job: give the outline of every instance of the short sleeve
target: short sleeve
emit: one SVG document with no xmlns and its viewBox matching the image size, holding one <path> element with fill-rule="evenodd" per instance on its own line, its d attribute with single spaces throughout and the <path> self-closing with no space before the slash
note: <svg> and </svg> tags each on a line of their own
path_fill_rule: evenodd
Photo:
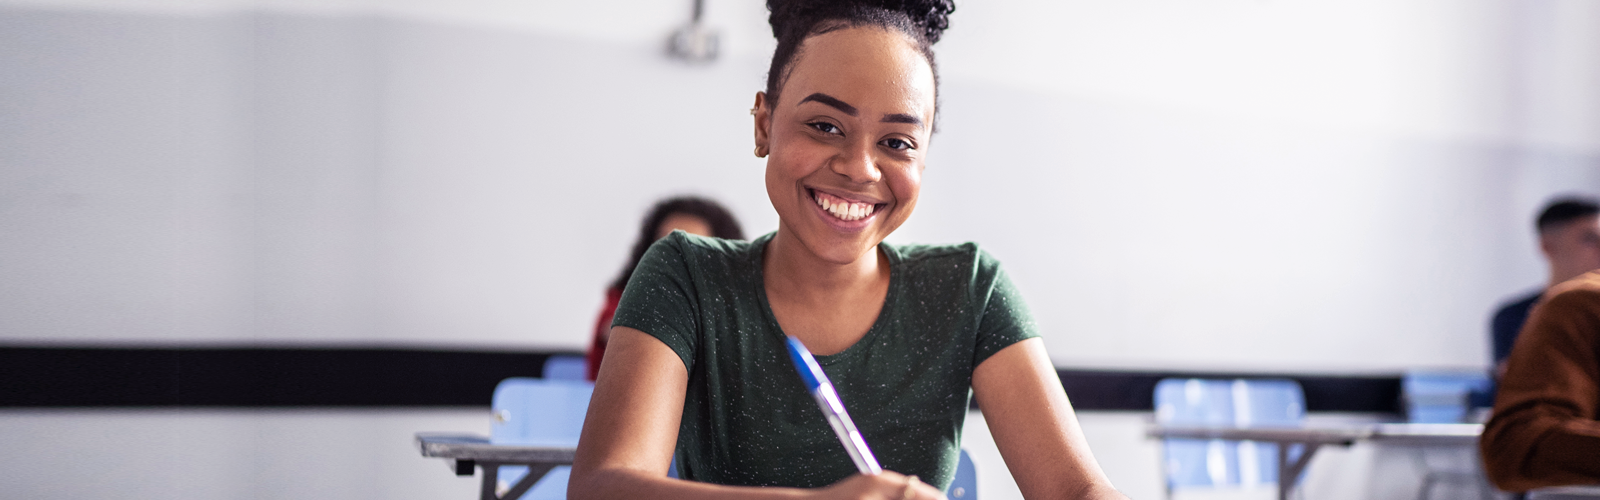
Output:
<svg viewBox="0 0 1600 500">
<path fill-rule="evenodd" d="M 977 296 L 983 304 L 977 335 L 973 366 L 978 366 L 989 357 L 1011 345 L 1027 339 L 1038 337 L 1037 327 L 1022 297 L 996 259 L 986 253 L 979 251 L 975 283 L 980 286 Z"/>
<path fill-rule="evenodd" d="M 692 371 L 697 348 L 699 307 L 682 233 L 675 232 L 651 245 L 637 265 L 625 287 L 611 325 L 633 328 L 657 338 L 678 354 L 688 370 Z"/>
</svg>

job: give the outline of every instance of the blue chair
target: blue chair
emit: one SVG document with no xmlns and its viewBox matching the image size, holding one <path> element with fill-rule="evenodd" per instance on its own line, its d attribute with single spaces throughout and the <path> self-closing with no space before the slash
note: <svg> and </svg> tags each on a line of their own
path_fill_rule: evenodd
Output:
<svg viewBox="0 0 1600 500">
<path fill-rule="evenodd" d="M 1164 426 L 1227 427 L 1297 427 L 1303 424 L 1305 413 L 1304 397 L 1300 386 L 1292 380 L 1264 379 L 1249 380 L 1185 379 L 1165 379 L 1157 383 L 1154 396 L 1157 423 Z M 1194 439 L 1166 439 L 1164 443 L 1164 465 L 1168 496 L 1178 489 L 1198 489 L 1237 486 L 1244 487 L 1275 485 L 1278 481 L 1277 445 L 1272 443 Z M 1296 457 L 1303 451 L 1291 447 L 1290 458 Z"/>
<path fill-rule="evenodd" d="M 565 355 L 555 355 L 547 358 L 543 367 L 542 375 L 544 379 L 573 380 L 587 380 L 587 359 L 581 356 Z"/>
<path fill-rule="evenodd" d="M 497 386 L 493 396 L 490 440 L 491 444 L 561 446 L 576 446 L 594 387 L 580 376 L 578 380 L 519 378 L 507 378 Z M 550 471 L 520 498 L 527 500 L 564 500 L 571 467 L 561 466 Z M 522 466 L 501 466 L 498 474 L 499 490 L 505 491 L 527 473 L 527 468 Z"/>
<path fill-rule="evenodd" d="M 1468 421 L 1476 399 L 1487 399 L 1482 397 L 1491 391 L 1492 383 L 1486 371 L 1448 371 L 1414 370 L 1406 373 L 1402 379 L 1402 393 L 1408 421 L 1412 423 L 1463 423 Z M 1454 484 L 1474 490 L 1480 499 L 1493 499 L 1492 490 L 1478 460 L 1467 460 L 1464 468 L 1461 460 L 1451 460 L 1452 456 L 1465 453 L 1476 456 L 1476 449 L 1461 450 L 1417 448 L 1414 455 L 1420 469 L 1425 471 L 1417 496 L 1419 500 L 1429 499 L 1435 487 L 1446 484 Z"/>
<path fill-rule="evenodd" d="M 1406 406 L 1408 421 L 1414 423 L 1461 423 L 1468 419 L 1475 395 L 1485 394 L 1492 388 L 1488 373 L 1480 371 L 1437 371 L 1415 370 L 1406 373 L 1402 380 L 1402 391 Z"/>
<path fill-rule="evenodd" d="M 946 496 L 952 500 L 976 500 L 977 496 L 976 479 L 976 472 L 970 456 L 966 450 L 961 449 L 959 459 L 958 466 L 951 484 L 946 491 Z"/>
</svg>

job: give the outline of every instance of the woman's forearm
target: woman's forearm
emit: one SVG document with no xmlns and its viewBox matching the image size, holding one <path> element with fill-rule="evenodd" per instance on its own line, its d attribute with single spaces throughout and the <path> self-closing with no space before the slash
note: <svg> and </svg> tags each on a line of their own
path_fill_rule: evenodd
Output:
<svg viewBox="0 0 1600 500">
<path fill-rule="evenodd" d="M 1112 485 L 1104 483 L 1095 483 L 1084 491 L 1078 498 L 1089 500 L 1129 500 L 1127 496 L 1115 489 Z"/>
<path fill-rule="evenodd" d="M 600 500 L 649 498 L 653 500 L 678 500 L 707 499 L 796 500 L 808 497 L 809 491 L 800 489 L 768 487 L 736 487 L 680 480 L 640 471 L 617 468 L 596 470 L 585 474 L 574 474 L 569 481 L 569 498 L 576 500 Z"/>
</svg>

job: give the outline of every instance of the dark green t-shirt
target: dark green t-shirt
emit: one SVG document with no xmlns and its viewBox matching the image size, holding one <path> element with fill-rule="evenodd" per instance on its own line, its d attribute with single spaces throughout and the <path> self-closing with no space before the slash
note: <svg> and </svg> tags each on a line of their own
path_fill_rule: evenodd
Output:
<svg viewBox="0 0 1600 500">
<path fill-rule="evenodd" d="M 857 471 L 789 360 L 782 332 L 770 309 L 763 285 L 761 258 L 771 233 L 748 243 L 674 233 L 651 246 L 626 286 L 612 325 L 636 328 L 662 341 L 680 356 L 689 374 L 676 455 L 680 478 L 729 485 L 816 487 L 830 485 Z M 1006 346 L 1037 335 L 1033 321 L 1016 291 L 996 260 L 970 243 L 959 245 L 879 245 L 890 264 L 890 283 L 880 316 L 861 340 L 838 354 L 816 357 L 883 468 L 917 476 L 941 489 L 948 486 L 956 466 L 974 367 Z"/>
</svg>

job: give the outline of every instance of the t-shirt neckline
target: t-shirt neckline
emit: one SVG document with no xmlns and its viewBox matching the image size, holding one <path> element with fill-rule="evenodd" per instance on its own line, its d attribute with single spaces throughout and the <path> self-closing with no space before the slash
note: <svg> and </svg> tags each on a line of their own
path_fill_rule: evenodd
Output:
<svg viewBox="0 0 1600 500">
<path fill-rule="evenodd" d="M 890 269 L 889 283 L 882 307 L 869 330 L 858 340 L 840 352 L 827 355 L 813 355 L 820 365 L 830 365 L 857 357 L 878 337 L 886 334 L 881 332 L 887 329 L 888 313 L 894 305 L 899 293 L 901 279 L 900 260 L 892 245 L 881 241 L 877 246 L 877 250 L 883 253 Z M 786 335 L 771 308 L 770 302 L 765 291 L 765 278 L 763 260 L 765 249 L 775 235 L 775 231 L 766 234 L 751 242 L 754 251 L 750 253 L 755 270 L 754 291 L 766 319 L 779 342 L 786 342 Z"/>
</svg>

